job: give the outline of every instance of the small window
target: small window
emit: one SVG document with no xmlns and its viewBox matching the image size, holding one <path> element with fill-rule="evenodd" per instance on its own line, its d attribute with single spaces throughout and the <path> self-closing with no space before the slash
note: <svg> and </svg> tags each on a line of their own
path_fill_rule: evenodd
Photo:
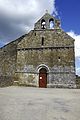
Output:
<svg viewBox="0 0 80 120">
<path fill-rule="evenodd" d="M 59 63 L 61 60 L 61 58 L 59 56 L 58 59 Z"/>
<path fill-rule="evenodd" d="M 36 32 L 35 35 L 36 37 Z"/>
<path fill-rule="evenodd" d="M 44 45 L 44 37 L 42 37 L 42 45 Z"/>
</svg>

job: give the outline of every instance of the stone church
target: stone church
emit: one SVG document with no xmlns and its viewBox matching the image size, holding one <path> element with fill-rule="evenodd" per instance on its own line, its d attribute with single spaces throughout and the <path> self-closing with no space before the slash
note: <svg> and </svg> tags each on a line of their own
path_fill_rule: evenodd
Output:
<svg viewBox="0 0 80 120">
<path fill-rule="evenodd" d="M 75 72 L 75 63 L 74 44 L 74 39 L 61 29 L 61 25 L 60 20 L 57 19 L 48 13 L 44 13 L 46 14 L 34 24 L 34 30 L 31 30 L 29 33 L 22 36 L 18 39 L 9 43 L 1 48 L 0 49 L 0 86 L 13 84 L 13 82 L 18 82 L 19 86 L 20 85 L 32 86 L 45 88 L 48 87 L 59 87 L 70 88 L 74 88 L 76 87 L 75 80 L 76 79 Z"/>
</svg>

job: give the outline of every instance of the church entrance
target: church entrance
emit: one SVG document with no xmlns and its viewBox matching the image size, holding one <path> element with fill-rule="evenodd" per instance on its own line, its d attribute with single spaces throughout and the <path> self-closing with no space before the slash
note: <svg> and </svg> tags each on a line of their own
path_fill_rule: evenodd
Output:
<svg viewBox="0 0 80 120">
<path fill-rule="evenodd" d="M 42 88 L 46 88 L 47 86 L 47 70 L 45 68 L 41 68 L 39 72 L 39 87 Z"/>
</svg>

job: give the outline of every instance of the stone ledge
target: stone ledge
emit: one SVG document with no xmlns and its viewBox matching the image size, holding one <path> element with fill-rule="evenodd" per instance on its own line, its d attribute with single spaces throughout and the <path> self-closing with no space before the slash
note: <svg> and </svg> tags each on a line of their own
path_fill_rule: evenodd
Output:
<svg viewBox="0 0 80 120">
<path fill-rule="evenodd" d="M 73 89 L 77 88 L 76 85 L 77 84 L 48 84 L 47 87 L 50 88 L 75 88 Z"/>
</svg>

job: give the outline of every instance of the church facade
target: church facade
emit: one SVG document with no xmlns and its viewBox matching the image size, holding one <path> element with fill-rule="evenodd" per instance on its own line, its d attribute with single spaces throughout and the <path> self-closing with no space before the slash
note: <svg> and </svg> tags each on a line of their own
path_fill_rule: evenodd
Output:
<svg viewBox="0 0 80 120">
<path fill-rule="evenodd" d="M 52 16 L 48 13 L 45 13 L 45 15 L 35 23 L 34 28 L 34 30 L 31 30 L 28 34 L 24 35 L 18 39 L 12 42 L 0 49 L 0 56 L 1 54 L 0 61 L 0 75 L 4 80 L 2 81 L 6 81 L 6 77 L 7 78 L 11 80 L 12 78 L 12 82 L 18 81 L 19 84 L 24 84 L 28 86 L 43 87 L 41 88 L 52 87 L 56 87 L 71 88 L 75 88 L 76 86 L 75 82 L 76 78 L 75 71 L 75 62 L 74 43 L 74 39 L 72 38 L 65 32 L 61 29 L 61 25 L 60 20 L 59 20 Z"/>
</svg>

